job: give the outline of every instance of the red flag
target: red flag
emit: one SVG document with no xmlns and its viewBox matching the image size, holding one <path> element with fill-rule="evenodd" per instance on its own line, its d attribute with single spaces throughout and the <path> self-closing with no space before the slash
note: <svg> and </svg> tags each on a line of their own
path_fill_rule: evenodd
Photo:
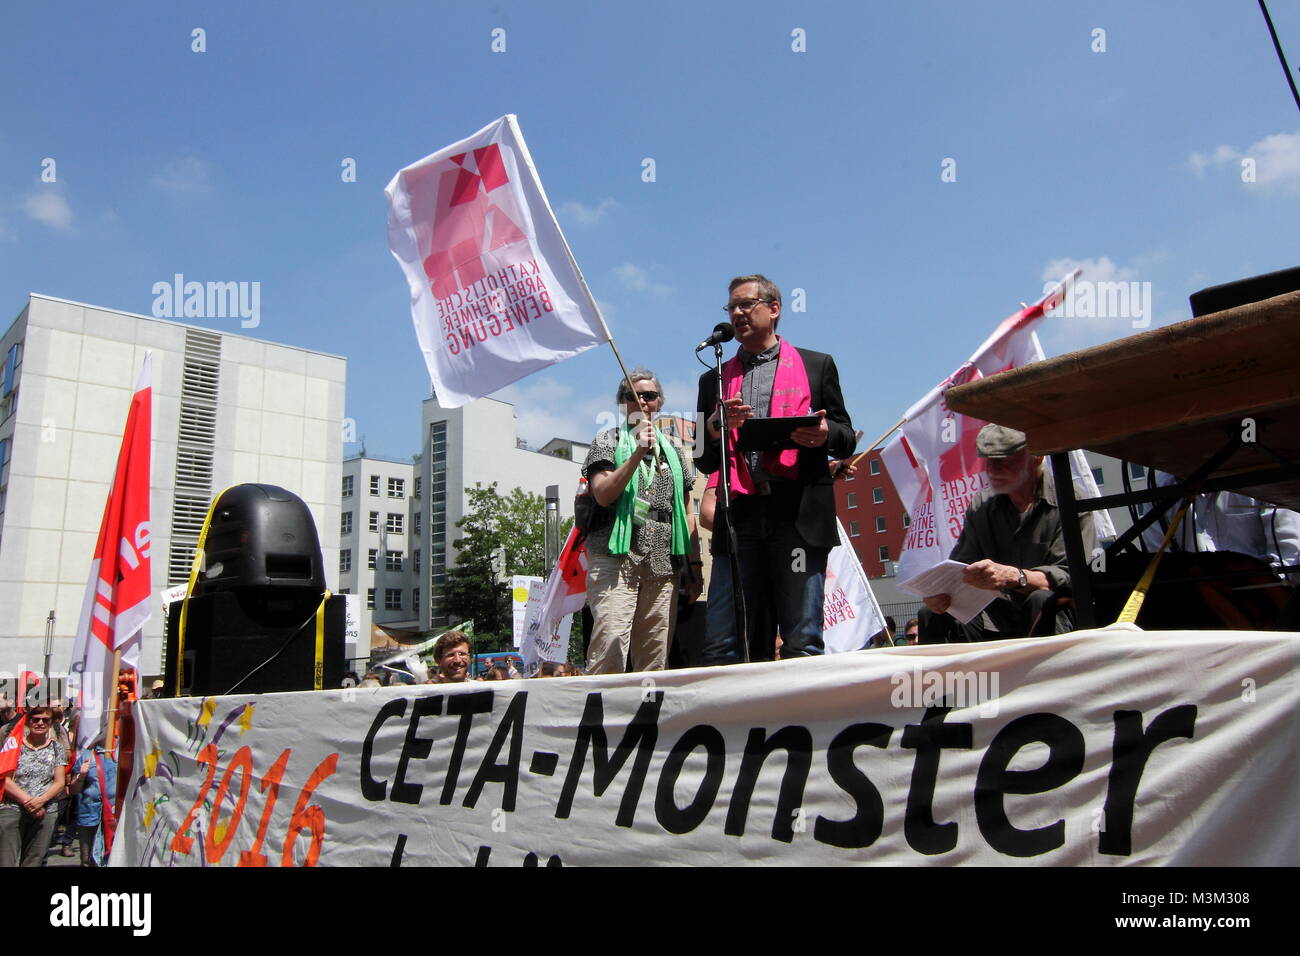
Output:
<svg viewBox="0 0 1300 956">
<path fill-rule="evenodd" d="M 115 705 L 112 659 L 115 651 L 122 650 L 122 664 L 134 667 L 138 662 L 141 631 L 151 612 L 150 471 L 152 394 L 150 384 L 150 359 L 146 356 L 130 407 L 112 487 L 109 494 L 94 555 L 73 653 L 72 671 L 79 688 L 80 723 L 76 742 L 79 750 L 92 744 L 103 732 L 108 707 Z"/>
<path fill-rule="evenodd" d="M 39 676 L 29 671 L 23 671 L 20 675 L 18 685 L 18 695 L 15 704 L 17 712 L 22 713 L 27 709 L 26 702 L 29 691 L 40 686 L 41 680 Z"/>
<path fill-rule="evenodd" d="M 16 770 L 21 752 L 22 741 L 25 728 L 26 715 L 22 714 L 16 722 L 11 732 L 0 747 L 0 779 Z"/>
</svg>

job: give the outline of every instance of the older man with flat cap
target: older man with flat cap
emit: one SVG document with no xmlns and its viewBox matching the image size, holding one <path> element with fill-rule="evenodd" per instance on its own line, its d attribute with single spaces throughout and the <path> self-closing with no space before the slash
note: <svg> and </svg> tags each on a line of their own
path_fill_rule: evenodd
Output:
<svg viewBox="0 0 1300 956">
<path fill-rule="evenodd" d="M 922 627 L 922 643 L 942 642 L 946 633 L 948 640 L 978 641 L 1066 632 L 1074 628 L 1073 608 L 1066 601 L 1071 583 L 1053 480 L 1041 457 L 1029 454 L 1024 433 L 993 423 L 983 427 L 976 438 L 976 451 L 985 461 L 990 486 L 976 495 L 967 512 L 962 532 L 950 558 L 968 564 L 963 578 L 967 584 L 998 593 L 998 597 L 966 625 L 959 625 L 950 618 L 934 618 Z M 1085 553 L 1091 554 L 1096 541 L 1091 512 L 1080 517 Z M 945 615 L 951 596 L 942 594 L 925 598 L 926 607 L 935 615 Z"/>
</svg>

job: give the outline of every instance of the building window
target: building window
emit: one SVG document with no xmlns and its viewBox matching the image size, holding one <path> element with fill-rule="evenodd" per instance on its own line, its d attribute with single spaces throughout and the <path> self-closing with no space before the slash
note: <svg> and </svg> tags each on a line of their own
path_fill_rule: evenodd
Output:
<svg viewBox="0 0 1300 956">
<path fill-rule="evenodd" d="M 902 525 L 905 529 L 910 527 L 911 522 L 910 515 L 905 511 L 902 516 Z"/>
<path fill-rule="evenodd" d="M 422 492 L 422 477 L 417 476 L 414 480 L 414 497 L 420 497 Z"/>
<path fill-rule="evenodd" d="M 371 570 L 376 570 L 377 562 L 378 549 L 373 549 L 368 549 L 368 562 L 367 567 Z"/>
<path fill-rule="evenodd" d="M 339 568 L 340 572 L 350 572 L 352 567 L 352 554 L 351 549 L 341 549 L 339 553 Z"/>
<path fill-rule="evenodd" d="M 341 588 L 337 593 L 341 595 L 346 595 L 351 594 L 351 590 L 348 588 Z"/>
<path fill-rule="evenodd" d="M 421 512 L 415 512 L 413 516 L 413 535 L 417 537 L 421 535 Z"/>
<path fill-rule="evenodd" d="M 369 475 L 369 494 L 372 496 L 379 496 L 380 492 L 380 476 L 376 475 Z"/>
<path fill-rule="evenodd" d="M 385 567 L 387 571 L 395 571 L 399 572 L 403 570 L 403 562 L 404 556 L 402 551 L 385 551 Z"/>
<path fill-rule="evenodd" d="M 375 588 L 372 588 L 367 589 L 366 607 L 371 610 L 375 609 Z"/>
<path fill-rule="evenodd" d="M 418 614 L 419 610 L 419 596 L 420 592 L 418 588 L 412 589 L 412 612 Z"/>
<path fill-rule="evenodd" d="M 1140 464 L 1133 462 L 1129 462 L 1129 473 L 1131 479 L 1140 480 L 1145 479 L 1146 475 L 1146 468 Z"/>
<path fill-rule="evenodd" d="M 860 531 L 860 524 L 856 521 L 850 521 L 849 531 L 850 537 L 855 537 L 859 535 Z"/>
<path fill-rule="evenodd" d="M 880 561 L 884 562 L 890 559 L 888 546 L 879 546 L 878 551 L 878 557 Z"/>
<path fill-rule="evenodd" d="M 856 493 L 848 493 L 846 496 L 846 508 L 857 508 L 856 499 Z"/>
<path fill-rule="evenodd" d="M 400 513 L 388 513 L 385 529 L 388 533 L 399 534 L 403 534 L 404 520 L 404 515 Z"/>
<path fill-rule="evenodd" d="M 342 476 L 342 498 L 348 498 L 353 496 L 353 485 L 354 481 L 353 476 Z"/>
<path fill-rule="evenodd" d="M 369 514 L 369 522 L 368 527 L 371 532 L 379 532 L 379 512 L 375 511 L 371 511 Z"/>
<path fill-rule="evenodd" d="M 402 590 L 398 588 L 385 588 L 385 606 L 386 610 L 402 610 Z"/>
<path fill-rule="evenodd" d="M 884 494 L 882 488 L 876 487 L 878 488 L 873 488 L 872 494 L 874 504 L 884 504 Z"/>
<path fill-rule="evenodd" d="M 341 522 L 340 531 L 341 535 L 349 535 L 352 531 L 352 514 L 349 510 L 341 513 Z"/>
<path fill-rule="evenodd" d="M 421 569 L 421 550 L 415 550 L 413 554 L 413 570 L 415 573 L 419 573 Z"/>
<path fill-rule="evenodd" d="M 404 479 L 398 478 L 388 478 L 387 497 L 400 499 L 405 497 L 405 483 Z"/>
<path fill-rule="evenodd" d="M 882 533 L 886 531 L 886 517 L 876 517 L 876 533 Z"/>
<path fill-rule="evenodd" d="M 1094 480 L 1099 487 L 1104 484 L 1104 470 L 1100 467 L 1091 469 Z"/>
<path fill-rule="evenodd" d="M 881 471 L 880 465 L 880 461 L 877 457 L 870 461 L 870 467 L 869 471 L 870 475 L 875 476 L 879 475 Z"/>
</svg>

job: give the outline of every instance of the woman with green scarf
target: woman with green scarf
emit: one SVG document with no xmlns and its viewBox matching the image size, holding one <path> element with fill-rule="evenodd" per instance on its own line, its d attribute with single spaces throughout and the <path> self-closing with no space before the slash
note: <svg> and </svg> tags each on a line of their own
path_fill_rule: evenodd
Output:
<svg viewBox="0 0 1300 956">
<path fill-rule="evenodd" d="M 633 671 L 664 670 L 676 611 L 678 570 L 691 548 L 693 518 L 686 505 L 695 476 L 691 457 L 654 427 L 652 418 L 663 407 L 664 395 L 655 373 L 639 368 L 629 374 L 635 394 L 622 379 L 615 398 L 624 411 L 620 426 L 597 434 L 581 470 L 599 507 L 585 541 L 588 558 L 587 597 L 594 621 L 586 670 L 587 674 L 624 673 L 630 651 Z"/>
</svg>

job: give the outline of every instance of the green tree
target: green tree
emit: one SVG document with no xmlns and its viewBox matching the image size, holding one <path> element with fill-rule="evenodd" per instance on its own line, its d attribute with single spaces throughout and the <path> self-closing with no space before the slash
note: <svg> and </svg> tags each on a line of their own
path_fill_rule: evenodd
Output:
<svg viewBox="0 0 1300 956">
<path fill-rule="evenodd" d="M 469 510 L 455 525 L 464 534 L 452 542 L 458 553 L 456 566 L 448 571 L 444 602 L 448 613 L 462 619 L 474 618 L 476 653 L 512 648 L 512 620 L 509 581 L 513 575 L 543 576 L 546 572 L 544 550 L 544 525 L 545 505 L 543 497 L 516 488 L 502 496 L 495 482 L 485 488 L 478 484 L 468 491 Z"/>
</svg>

